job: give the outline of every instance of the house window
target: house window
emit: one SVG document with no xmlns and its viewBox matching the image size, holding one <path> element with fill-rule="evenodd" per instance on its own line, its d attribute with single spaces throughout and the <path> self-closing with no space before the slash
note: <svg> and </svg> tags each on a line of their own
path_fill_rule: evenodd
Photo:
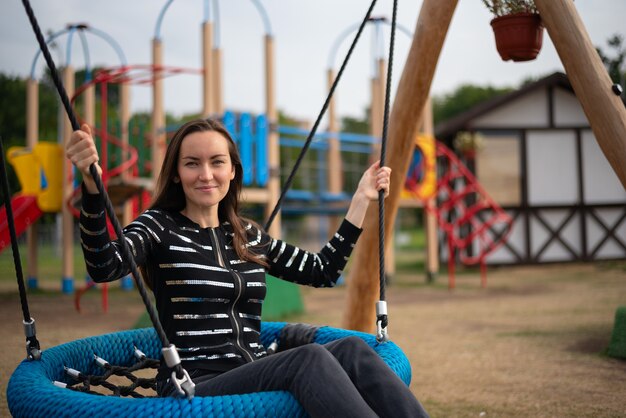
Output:
<svg viewBox="0 0 626 418">
<path fill-rule="evenodd" d="M 484 135 L 483 146 L 478 151 L 476 155 L 476 175 L 478 180 L 490 196 L 501 206 L 519 206 L 521 202 L 520 183 L 520 166 L 519 137 L 514 134 L 499 134 L 497 135 Z"/>
</svg>

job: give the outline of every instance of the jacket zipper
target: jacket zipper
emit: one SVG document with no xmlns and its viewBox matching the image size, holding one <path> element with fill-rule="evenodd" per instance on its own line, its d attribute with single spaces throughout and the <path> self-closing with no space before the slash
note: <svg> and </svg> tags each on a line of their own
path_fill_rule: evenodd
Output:
<svg viewBox="0 0 626 418">
<path fill-rule="evenodd" d="M 235 344 L 248 358 L 251 363 L 254 359 L 250 353 L 245 349 L 244 344 L 240 340 L 242 333 L 241 325 L 239 323 L 235 314 L 235 307 L 242 294 L 243 286 L 243 281 L 237 272 L 227 266 L 219 245 L 219 241 L 214 229 L 211 229 L 212 239 L 219 265 L 228 270 L 235 279 L 235 286 L 236 296 L 231 306 L 231 316 L 235 330 Z"/>
</svg>

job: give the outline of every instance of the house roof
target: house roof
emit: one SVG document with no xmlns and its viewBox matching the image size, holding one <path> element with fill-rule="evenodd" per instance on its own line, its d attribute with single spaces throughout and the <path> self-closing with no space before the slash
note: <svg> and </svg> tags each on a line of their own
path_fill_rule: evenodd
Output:
<svg viewBox="0 0 626 418">
<path fill-rule="evenodd" d="M 467 129 L 468 125 L 471 121 L 527 94 L 536 90 L 554 86 L 563 88 L 575 94 L 571 85 L 566 75 L 560 72 L 556 72 L 535 82 L 529 84 L 515 91 L 499 96 L 478 104 L 464 112 L 451 118 L 437 124 L 435 128 L 435 133 L 437 137 L 443 139 L 455 135 L 458 131 Z"/>
</svg>

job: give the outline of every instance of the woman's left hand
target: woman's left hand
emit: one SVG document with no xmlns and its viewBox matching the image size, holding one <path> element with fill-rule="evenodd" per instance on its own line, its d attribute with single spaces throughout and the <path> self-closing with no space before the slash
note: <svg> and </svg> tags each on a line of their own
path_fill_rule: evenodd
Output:
<svg viewBox="0 0 626 418">
<path fill-rule="evenodd" d="M 360 193 L 369 200 L 378 200 L 378 195 L 380 190 L 384 190 L 384 195 L 385 199 L 389 195 L 391 168 L 386 166 L 380 167 L 380 161 L 377 161 L 369 167 L 364 173 L 360 179 L 356 193 Z"/>
</svg>

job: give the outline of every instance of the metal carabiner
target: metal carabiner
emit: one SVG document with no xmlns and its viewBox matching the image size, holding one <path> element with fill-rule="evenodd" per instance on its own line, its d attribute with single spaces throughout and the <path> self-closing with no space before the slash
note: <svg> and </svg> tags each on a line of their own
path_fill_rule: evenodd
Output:
<svg viewBox="0 0 626 418">
<path fill-rule="evenodd" d="M 377 320 L 377 330 L 376 339 L 378 343 L 385 343 L 389 341 L 389 339 L 386 327 L 382 328 L 382 320 Z"/>
<path fill-rule="evenodd" d="M 195 392 L 195 386 L 188 373 L 185 369 L 181 367 L 184 376 L 180 379 L 176 377 L 176 369 L 181 363 L 180 357 L 174 344 L 171 344 L 167 347 L 162 347 L 162 353 L 166 364 L 170 369 L 174 369 L 171 375 L 171 380 L 180 396 L 186 397 L 190 400 L 193 399 Z"/>
<path fill-rule="evenodd" d="M 389 341 L 387 330 L 387 305 L 386 301 L 378 301 L 376 304 L 377 326 L 377 330 L 376 339 L 378 343 L 384 343 Z M 383 319 L 385 321 L 385 325 L 383 328 Z"/>
<path fill-rule="evenodd" d="M 26 338 L 26 352 L 28 360 L 41 360 L 41 350 L 38 341 L 36 337 L 36 333 L 35 320 L 31 317 L 29 322 L 22 320 L 24 331 Z"/>
<path fill-rule="evenodd" d="M 181 369 L 183 370 L 183 375 L 182 379 L 178 379 L 176 375 L 176 371 L 173 371 L 171 377 L 171 381 L 174 385 L 178 393 L 181 397 L 185 397 L 189 400 L 193 399 L 195 392 L 195 384 L 191 379 L 188 373 L 185 369 Z"/>
</svg>

